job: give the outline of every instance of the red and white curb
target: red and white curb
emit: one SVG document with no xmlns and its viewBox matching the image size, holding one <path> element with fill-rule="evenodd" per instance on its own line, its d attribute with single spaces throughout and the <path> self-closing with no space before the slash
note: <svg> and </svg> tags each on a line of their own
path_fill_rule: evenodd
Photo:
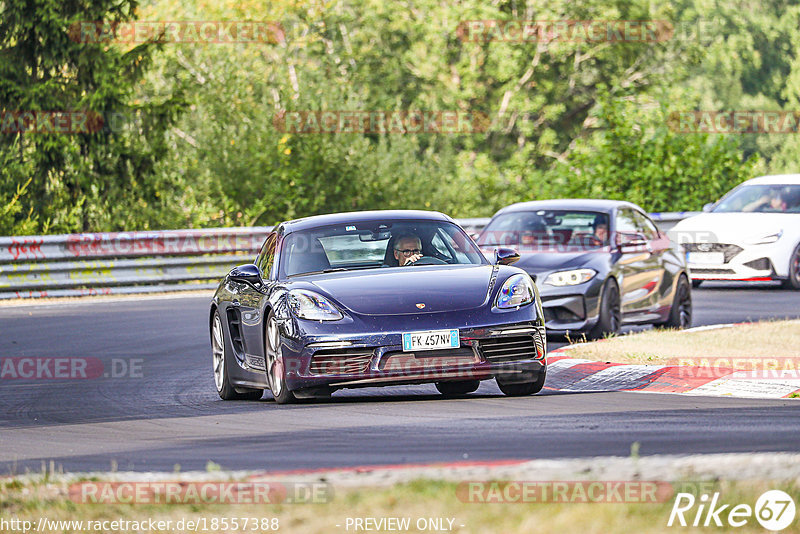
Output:
<svg viewBox="0 0 800 534">
<path fill-rule="evenodd" d="M 553 350 L 547 356 L 548 366 L 546 388 L 570 392 L 635 391 L 654 393 L 669 393 L 704 396 L 726 396 L 748 398 L 785 398 L 800 394 L 800 377 L 796 371 L 745 371 L 715 367 L 678 366 L 670 365 L 636 365 L 594 361 L 569 357 L 568 352 L 574 345 Z M 700 329 L 727 328 L 735 325 L 715 325 L 711 327 L 700 327 Z M 685 332 L 699 330 L 692 329 Z"/>
</svg>

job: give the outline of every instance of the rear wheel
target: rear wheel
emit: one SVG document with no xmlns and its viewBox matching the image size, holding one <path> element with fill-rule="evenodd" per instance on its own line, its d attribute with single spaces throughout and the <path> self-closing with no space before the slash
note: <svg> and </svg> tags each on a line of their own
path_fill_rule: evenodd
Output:
<svg viewBox="0 0 800 534">
<path fill-rule="evenodd" d="M 508 396 L 527 396 L 532 395 L 541 391 L 545 383 L 546 377 L 546 370 L 542 370 L 534 381 L 518 383 L 506 383 L 500 376 L 496 377 L 496 381 L 501 392 Z"/>
<path fill-rule="evenodd" d="M 435 383 L 436 389 L 443 395 L 448 397 L 465 395 L 473 392 L 477 390 L 481 382 L 477 380 L 469 380 L 467 381 L 439 382 Z"/>
<path fill-rule="evenodd" d="M 783 281 L 783 287 L 796 290 L 800 289 L 800 244 L 798 244 L 793 253 L 790 260 L 788 278 Z"/>
<path fill-rule="evenodd" d="M 619 333 L 621 325 L 621 302 L 619 288 L 615 280 L 612 278 L 607 281 L 603 289 L 601 298 L 599 318 L 597 323 L 589 332 L 589 337 L 593 339 L 599 339 L 605 336 Z"/>
<path fill-rule="evenodd" d="M 263 391 L 258 389 L 252 390 L 249 389 L 241 393 L 238 393 L 230 381 L 227 369 L 228 361 L 230 357 L 220 316 L 219 311 L 215 310 L 212 321 L 211 332 L 212 354 L 212 364 L 215 383 L 219 396 L 224 400 L 259 400 L 263 394 Z"/>
<path fill-rule="evenodd" d="M 703 282 L 703 280 L 692 280 L 691 284 L 693 288 L 699 288 Z"/>
<path fill-rule="evenodd" d="M 676 288 L 668 319 L 662 323 L 658 323 L 658 326 L 669 328 L 681 329 L 690 328 L 692 321 L 692 301 L 690 284 L 685 275 L 681 275 Z"/>
<path fill-rule="evenodd" d="M 288 390 L 285 377 L 286 373 L 278 324 L 273 312 L 270 312 L 267 320 L 266 341 L 266 368 L 268 383 L 273 396 L 275 400 L 278 404 L 286 404 L 295 402 L 296 398 L 292 392 Z"/>
</svg>

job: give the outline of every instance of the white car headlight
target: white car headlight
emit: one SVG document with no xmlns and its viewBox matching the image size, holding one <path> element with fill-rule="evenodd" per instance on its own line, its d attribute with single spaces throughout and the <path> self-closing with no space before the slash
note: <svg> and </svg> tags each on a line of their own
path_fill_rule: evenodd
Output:
<svg viewBox="0 0 800 534">
<path fill-rule="evenodd" d="M 548 275 L 544 282 L 546 284 L 556 286 L 566 286 L 577 285 L 591 280 L 597 273 L 595 270 L 586 268 L 584 269 L 579 269 L 555 272 Z"/>
<path fill-rule="evenodd" d="M 496 307 L 502 309 L 514 308 L 533 303 L 535 292 L 531 278 L 525 274 L 516 274 L 509 277 L 502 286 L 498 294 L 496 301 Z"/>
<path fill-rule="evenodd" d="M 343 319 L 342 313 L 325 297 L 313 291 L 298 289 L 289 291 L 288 297 L 288 305 L 296 316 L 303 319 L 319 321 L 331 321 Z"/>
<path fill-rule="evenodd" d="M 778 241 L 782 235 L 783 230 L 765 235 L 756 236 L 746 240 L 745 243 L 751 245 L 755 245 L 768 244 L 773 243 Z"/>
</svg>

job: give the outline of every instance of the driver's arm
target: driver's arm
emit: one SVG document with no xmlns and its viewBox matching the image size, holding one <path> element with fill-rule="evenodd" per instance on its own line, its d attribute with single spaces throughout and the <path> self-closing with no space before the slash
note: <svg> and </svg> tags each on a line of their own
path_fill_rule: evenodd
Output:
<svg viewBox="0 0 800 534">
<path fill-rule="evenodd" d="M 742 207 L 742 212 L 751 212 L 766 205 L 769 201 L 769 197 L 765 195 L 756 200 L 749 203 Z"/>
</svg>

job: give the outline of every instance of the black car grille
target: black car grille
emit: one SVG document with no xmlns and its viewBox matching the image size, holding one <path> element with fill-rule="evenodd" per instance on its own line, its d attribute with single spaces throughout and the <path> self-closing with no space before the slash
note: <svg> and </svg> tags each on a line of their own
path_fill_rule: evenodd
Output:
<svg viewBox="0 0 800 534">
<path fill-rule="evenodd" d="M 369 367 L 374 352 L 370 349 L 324 349 L 314 353 L 311 361 L 309 370 L 311 374 L 358 374 L 366 372 Z"/>
<path fill-rule="evenodd" d="M 714 243 L 687 243 L 683 245 L 686 252 L 722 252 L 724 255 L 724 262 L 727 263 L 743 250 L 741 247 L 732 244 Z"/>
<path fill-rule="evenodd" d="M 383 371 L 412 371 L 422 369 L 429 369 L 471 364 L 476 363 L 476 356 L 472 348 L 463 346 L 459 348 L 410 352 L 392 351 L 385 354 L 379 364 L 379 369 Z"/>
<path fill-rule="evenodd" d="M 544 355 L 544 344 L 539 335 L 535 334 L 533 335 L 505 336 L 481 339 L 479 341 L 479 349 L 486 360 L 493 362 L 505 362 L 522 360 L 537 359 Z"/>
<path fill-rule="evenodd" d="M 771 269 L 771 261 L 767 258 L 760 258 L 743 264 L 746 266 L 756 270 L 767 270 Z"/>
</svg>

